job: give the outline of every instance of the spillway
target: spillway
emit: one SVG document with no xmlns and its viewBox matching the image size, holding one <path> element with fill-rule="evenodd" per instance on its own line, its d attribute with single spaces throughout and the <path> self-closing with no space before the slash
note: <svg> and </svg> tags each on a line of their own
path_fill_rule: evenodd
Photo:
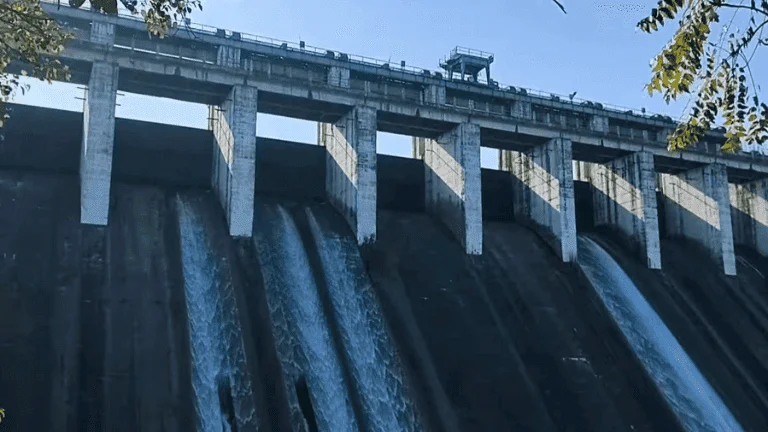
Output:
<svg viewBox="0 0 768 432">
<path fill-rule="evenodd" d="M 194 389 L 199 431 L 204 432 L 230 431 L 245 427 L 256 427 L 257 421 L 255 408 L 253 404 L 250 378 L 244 369 L 243 349 L 234 291 L 234 285 L 223 267 L 227 265 L 226 254 L 215 248 L 211 236 L 221 234 L 210 230 L 210 224 L 206 222 L 207 204 L 201 197 L 178 194 L 176 201 L 178 209 L 182 267 L 189 319 L 190 344 L 192 357 L 192 380 Z"/>
<path fill-rule="evenodd" d="M 657 384 L 680 421 L 688 431 L 742 431 L 742 428 L 657 314 L 644 298 L 633 282 L 610 255 L 590 238 L 582 236 L 578 237 L 579 264 L 621 329 L 623 333 L 652 378 Z"/>
<path fill-rule="evenodd" d="M 390 338 L 371 283 L 359 254 L 357 245 L 352 236 L 340 234 L 321 224 L 310 207 L 305 210 L 320 259 L 334 317 L 338 324 L 346 358 L 352 372 L 353 379 L 366 417 L 366 431 L 421 431 L 420 421 L 410 396 L 400 361 Z"/>
<path fill-rule="evenodd" d="M 316 412 L 317 431 L 357 431 L 358 427 L 341 364 L 332 339 L 327 318 L 324 313 L 318 291 L 305 249 L 293 219 L 286 209 L 278 204 L 265 204 L 258 207 L 257 218 L 260 222 L 257 226 L 253 242 L 259 258 L 273 329 L 280 358 L 293 425 L 298 430 L 304 430 L 310 420 L 301 408 L 295 385 L 305 375 L 310 398 Z"/>
</svg>

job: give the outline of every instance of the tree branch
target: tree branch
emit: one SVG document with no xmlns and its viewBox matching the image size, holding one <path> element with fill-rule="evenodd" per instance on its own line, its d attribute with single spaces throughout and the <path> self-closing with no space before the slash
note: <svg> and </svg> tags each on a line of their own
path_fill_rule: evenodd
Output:
<svg viewBox="0 0 768 432">
<path fill-rule="evenodd" d="M 765 16 L 768 17 L 768 12 L 761 9 L 756 6 L 755 7 L 749 6 L 732 4 L 718 1 L 719 0 L 706 0 L 711 6 L 716 7 L 722 7 L 738 9 L 744 9 L 749 10 L 753 12 L 756 12 Z"/>
</svg>

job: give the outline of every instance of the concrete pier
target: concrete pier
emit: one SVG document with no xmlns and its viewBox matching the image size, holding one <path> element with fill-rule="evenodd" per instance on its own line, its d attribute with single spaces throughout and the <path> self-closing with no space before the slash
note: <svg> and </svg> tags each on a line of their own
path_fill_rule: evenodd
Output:
<svg viewBox="0 0 768 432">
<path fill-rule="evenodd" d="M 234 237 L 250 237 L 252 233 L 254 204 L 255 166 L 257 104 L 257 88 L 241 85 L 232 87 L 229 95 L 220 107 L 209 107 L 209 127 L 214 133 L 214 154 L 212 172 L 212 187 L 219 199 L 226 214 L 230 235 Z"/>
<path fill-rule="evenodd" d="M 376 237 L 377 160 L 376 151 L 377 116 L 375 108 L 356 106 L 335 124 L 320 124 L 320 144 L 326 147 L 326 191 L 329 200 L 346 219 L 352 228 L 360 245 L 375 241 Z"/>
<path fill-rule="evenodd" d="M 425 208 L 445 224 L 464 247 L 467 254 L 481 255 L 483 247 L 480 148 L 480 128 L 473 124 L 464 123 L 435 139 L 417 138 L 414 143 L 418 143 L 417 156 L 423 156 L 425 171 Z"/>
<path fill-rule="evenodd" d="M 119 70 L 117 65 L 104 62 L 93 62 L 86 98 L 84 103 L 83 131 L 80 164 L 80 177 L 81 193 L 80 216 L 81 223 L 92 225 L 108 225 L 112 163 L 114 144 L 116 100 Z"/>
<path fill-rule="evenodd" d="M 425 144 L 426 138 L 418 137 L 412 137 L 412 158 L 415 159 L 424 160 Z"/>
<path fill-rule="evenodd" d="M 729 184 L 734 244 L 751 247 L 764 256 L 768 256 L 768 179 L 763 179 L 740 184 Z"/>
<path fill-rule="evenodd" d="M 593 164 L 589 172 L 589 181 L 593 187 L 594 221 L 596 226 L 603 225 L 612 225 L 625 234 L 634 242 L 640 256 L 651 269 L 661 269 L 661 259 L 656 191 L 656 175 L 652 153 L 640 152 L 621 157 L 606 164 Z"/>
<path fill-rule="evenodd" d="M 558 255 L 565 262 L 573 262 L 577 257 L 576 226 L 572 162 L 572 144 L 569 139 L 556 138 L 525 152 L 502 150 L 500 157 L 500 169 L 510 172 L 513 178 L 514 200 L 514 213 L 517 220 L 529 222 L 539 227 Z"/>
<path fill-rule="evenodd" d="M 736 275 L 736 270 L 730 207 L 729 188 L 726 167 L 721 164 L 711 164 L 676 174 L 660 174 L 660 187 L 665 199 L 664 210 L 667 235 L 682 236 L 695 240 L 708 249 L 717 262 L 721 264 L 726 275 Z"/>
</svg>

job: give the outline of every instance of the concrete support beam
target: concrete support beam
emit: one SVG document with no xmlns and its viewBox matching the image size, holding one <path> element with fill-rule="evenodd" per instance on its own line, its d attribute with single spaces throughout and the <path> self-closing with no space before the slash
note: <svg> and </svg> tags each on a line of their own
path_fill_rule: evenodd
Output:
<svg viewBox="0 0 768 432">
<path fill-rule="evenodd" d="M 764 256 L 768 256 L 768 178 L 741 184 L 730 184 L 730 197 L 734 242 L 736 244 L 751 247 Z"/>
<path fill-rule="evenodd" d="M 101 21 L 97 19 L 92 21 L 90 36 L 90 41 L 98 44 L 110 46 L 114 45 L 115 39 L 115 25 L 111 23 Z"/>
<path fill-rule="evenodd" d="M 576 226 L 572 162 L 572 144 L 569 139 L 556 138 L 525 152 L 501 151 L 501 169 L 512 173 L 514 188 L 514 213 L 518 220 L 530 223 L 539 228 L 563 262 L 574 262 L 577 256 Z"/>
<path fill-rule="evenodd" d="M 343 88 L 350 88 L 350 70 L 346 68 L 331 66 L 328 72 L 328 84 L 332 86 Z"/>
<path fill-rule="evenodd" d="M 439 85 L 427 85 L 423 91 L 423 97 L 424 103 L 430 104 L 445 105 L 446 103 L 446 90 L 445 86 Z"/>
<path fill-rule="evenodd" d="M 677 174 L 660 174 L 660 185 L 665 201 L 665 218 L 667 234 L 686 237 L 695 240 L 707 248 L 718 263 L 722 265 L 726 275 L 735 275 L 736 271 L 730 208 L 729 189 L 726 167 L 721 164 L 712 164 Z"/>
<path fill-rule="evenodd" d="M 534 119 L 533 118 L 532 105 L 530 102 L 516 100 L 511 103 L 510 108 L 510 112 L 512 117 L 530 120 Z"/>
<path fill-rule="evenodd" d="M 480 147 L 480 127 L 473 124 L 464 123 L 435 139 L 421 139 L 423 146 L 423 157 L 425 169 L 425 206 L 428 212 L 434 215 L 450 229 L 464 247 L 467 254 L 481 255 L 483 246 Z"/>
<path fill-rule="evenodd" d="M 596 226 L 605 225 L 614 226 L 632 240 L 641 259 L 647 262 L 648 267 L 652 269 L 661 269 L 661 259 L 656 188 L 656 175 L 654 166 L 653 155 L 647 152 L 639 152 L 622 157 L 605 164 L 594 164 L 589 174 L 593 192 L 594 220 Z"/>
<path fill-rule="evenodd" d="M 84 108 L 83 135 L 80 161 L 81 209 L 81 223 L 93 225 L 108 225 L 112 161 L 114 145 L 116 99 L 118 83 L 119 68 L 114 64 L 102 62 L 94 62 L 92 68 Z"/>
<path fill-rule="evenodd" d="M 217 53 L 217 65 L 225 67 L 236 68 L 241 68 L 241 50 L 238 48 L 227 46 L 219 46 Z"/>
<path fill-rule="evenodd" d="M 355 233 L 359 245 L 374 242 L 376 238 L 377 160 L 376 151 L 377 114 L 375 108 L 356 106 L 335 124 L 320 124 L 320 140 L 322 145 L 326 147 L 326 190 L 329 200 L 345 218 Z"/>
<path fill-rule="evenodd" d="M 212 172 L 212 187 L 220 201 L 225 212 L 230 235 L 234 237 L 250 237 L 252 233 L 254 208 L 255 166 L 257 103 L 258 89 L 248 86 L 241 85 L 233 87 L 221 107 L 210 107 L 210 120 L 209 124 L 214 136 L 214 154 Z"/>
<path fill-rule="evenodd" d="M 603 133 L 607 133 L 609 130 L 609 119 L 606 117 L 597 115 L 593 115 L 590 119 L 590 129 L 595 132 Z"/>
<path fill-rule="evenodd" d="M 426 143 L 427 138 L 417 137 L 412 137 L 412 147 L 413 145 L 412 157 L 415 159 L 424 160 L 425 149 Z"/>
</svg>

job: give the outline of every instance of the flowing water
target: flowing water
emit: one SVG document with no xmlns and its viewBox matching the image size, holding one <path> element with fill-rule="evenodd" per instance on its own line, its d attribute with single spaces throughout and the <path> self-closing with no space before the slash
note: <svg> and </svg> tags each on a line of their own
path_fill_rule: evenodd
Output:
<svg viewBox="0 0 768 432">
<path fill-rule="evenodd" d="M 359 254 L 357 245 L 351 236 L 341 235 L 323 227 L 311 209 L 306 209 L 310 227 L 322 265 L 326 285 L 328 289 L 334 317 L 338 325 L 344 347 L 344 352 L 363 408 L 367 431 L 411 431 L 420 430 L 420 420 L 409 396 L 401 364 L 389 335 L 369 278 Z"/>
<path fill-rule="evenodd" d="M 611 256 L 596 243 L 587 237 L 579 236 L 578 241 L 579 264 L 639 358 L 686 430 L 719 432 L 732 431 L 742 431 L 742 428 L 660 318 L 638 290 L 632 281 Z"/>
<path fill-rule="evenodd" d="M 254 242 L 260 260 L 273 328 L 292 410 L 294 427 L 304 428 L 301 411 L 294 385 L 304 375 L 316 416 L 318 430 L 331 432 L 356 431 L 358 427 L 340 362 L 336 352 L 306 252 L 295 223 L 285 208 L 279 205 L 265 205 L 260 208 L 259 220 L 263 222 L 255 231 Z"/>
<path fill-rule="evenodd" d="M 213 253 L 201 214 L 203 209 L 181 195 L 177 200 L 181 243 L 181 253 L 183 273 L 189 319 L 193 382 L 198 420 L 198 430 L 205 432 L 230 431 L 235 415 L 233 404 L 240 404 L 242 394 L 250 395 L 250 382 L 238 378 L 239 372 L 232 359 L 228 358 L 229 344 L 239 339 L 239 334 L 232 340 L 230 332 L 238 328 L 233 315 L 235 306 L 231 304 L 233 287 L 221 274 L 221 257 Z M 229 402 L 229 406 L 224 406 L 233 396 L 237 399 Z"/>
</svg>

